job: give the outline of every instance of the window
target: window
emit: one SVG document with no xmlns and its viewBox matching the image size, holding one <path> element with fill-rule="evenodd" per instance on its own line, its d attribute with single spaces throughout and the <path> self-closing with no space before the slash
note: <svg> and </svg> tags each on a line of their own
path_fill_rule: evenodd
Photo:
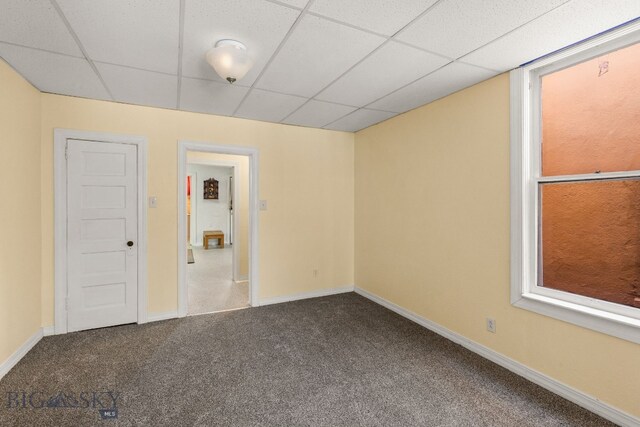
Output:
<svg viewBox="0 0 640 427">
<path fill-rule="evenodd" d="M 511 72 L 511 252 L 511 302 L 516 306 L 635 342 L 640 344 L 640 71 L 640 23 L 636 22 L 524 66 Z"/>
</svg>

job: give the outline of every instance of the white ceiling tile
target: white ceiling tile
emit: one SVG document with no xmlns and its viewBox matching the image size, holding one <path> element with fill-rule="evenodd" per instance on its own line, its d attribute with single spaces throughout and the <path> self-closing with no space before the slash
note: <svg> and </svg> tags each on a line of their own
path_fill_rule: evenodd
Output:
<svg viewBox="0 0 640 427">
<path fill-rule="evenodd" d="M 463 61 L 498 70 L 507 70 L 602 32 L 640 16 L 640 0 L 574 0 L 523 26 L 486 46 L 479 49 L 464 57 Z"/>
<path fill-rule="evenodd" d="M 61 9 L 92 60 L 168 73 L 177 74 L 178 62 L 179 20 L 179 2 L 174 0 L 111 0 L 107 1 L 91 0 L 80 1 L 74 0 L 58 0 Z"/>
<path fill-rule="evenodd" d="M 177 77 L 169 75 L 108 64 L 96 63 L 95 64 L 116 101 L 134 104 L 166 108 L 176 108 L 177 98 Z"/>
<path fill-rule="evenodd" d="M 3 0 L 1 5 L 0 22 L 0 41 L 12 43 L 75 56 L 82 57 L 82 53 L 62 20 L 52 5 L 49 0 Z"/>
<path fill-rule="evenodd" d="M 180 109 L 190 111 L 231 116 L 238 106 L 247 92 L 249 88 L 229 84 L 197 79 L 182 78 L 181 89 Z"/>
<path fill-rule="evenodd" d="M 0 56 L 10 64 L 23 76 L 40 90 L 44 92 L 98 99 L 109 99 L 111 98 L 96 74 L 87 61 L 83 59 L 0 43 Z"/>
<path fill-rule="evenodd" d="M 395 116 L 398 113 L 393 113 L 381 111 L 364 109 L 359 109 L 327 126 L 324 128 L 335 130 L 354 132 L 365 128 Z"/>
<path fill-rule="evenodd" d="M 288 95 L 256 89 L 253 89 L 238 110 L 235 116 L 244 118 L 274 122 L 278 122 L 290 114 L 305 102 L 306 98 Z"/>
<path fill-rule="evenodd" d="M 300 13 L 296 10 L 262 0 L 188 0 L 185 6 L 183 65 L 183 76 L 208 79 L 224 82 L 206 61 L 205 55 L 220 39 L 235 39 L 245 44 L 249 55 L 254 61 L 254 66 L 240 82 L 249 87 L 255 80 Z"/>
<path fill-rule="evenodd" d="M 382 43 L 386 39 L 314 16 L 307 15 L 300 22 L 298 26 L 257 84 L 258 87 L 275 91 L 310 97 L 337 78 Z"/>
<path fill-rule="evenodd" d="M 435 3 L 435 0 L 316 0 L 309 9 L 313 12 L 372 31 L 389 36 L 395 33 Z"/>
<path fill-rule="evenodd" d="M 404 112 L 428 103 L 486 79 L 496 74 L 492 72 L 470 65 L 458 63 L 452 63 L 429 75 L 375 102 L 367 107 L 380 109 L 388 111 Z"/>
<path fill-rule="evenodd" d="M 450 62 L 446 59 L 399 43 L 389 42 L 366 59 L 318 95 L 316 99 L 362 107 Z"/>
<path fill-rule="evenodd" d="M 523 24 L 568 1 L 569 0 L 547 0 L 525 1 L 503 0 L 479 0 L 475 1 L 455 0 L 444 0 L 438 4 L 429 12 L 397 36 L 397 39 L 452 58 L 457 58 L 489 42 Z"/>
<path fill-rule="evenodd" d="M 351 112 L 356 110 L 356 107 L 352 107 L 314 100 L 311 100 L 284 120 L 284 123 L 319 128 L 324 126 Z"/>
</svg>

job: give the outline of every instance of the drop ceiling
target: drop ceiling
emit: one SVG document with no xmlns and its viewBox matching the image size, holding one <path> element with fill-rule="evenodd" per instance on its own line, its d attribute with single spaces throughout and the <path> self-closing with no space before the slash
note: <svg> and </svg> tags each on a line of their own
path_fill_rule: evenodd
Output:
<svg viewBox="0 0 640 427">
<path fill-rule="evenodd" d="M 0 0 L 0 56 L 41 91 L 59 94 L 328 129 L 356 131 L 432 101 L 513 68 L 521 64 L 639 17 L 640 0 L 233 0 Z M 205 53 L 218 40 L 226 38 L 237 39 L 246 44 L 256 64 L 242 80 L 231 85 L 216 75 L 205 60 Z"/>
</svg>

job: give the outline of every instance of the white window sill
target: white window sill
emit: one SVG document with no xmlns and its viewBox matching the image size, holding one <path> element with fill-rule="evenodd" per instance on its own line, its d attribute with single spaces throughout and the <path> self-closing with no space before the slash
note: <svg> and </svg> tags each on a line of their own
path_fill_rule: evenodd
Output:
<svg viewBox="0 0 640 427">
<path fill-rule="evenodd" d="M 523 293 L 521 298 L 513 302 L 514 306 L 570 323 L 640 344 L 640 320 L 568 302 L 531 293 Z"/>
</svg>

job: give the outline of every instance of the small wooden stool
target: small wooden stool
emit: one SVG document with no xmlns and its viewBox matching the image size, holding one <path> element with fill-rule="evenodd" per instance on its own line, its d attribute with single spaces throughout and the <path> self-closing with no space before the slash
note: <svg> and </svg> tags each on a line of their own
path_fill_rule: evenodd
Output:
<svg viewBox="0 0 640 427">
<path fill-rule="evenodd" d="M 210 231 L 204 231 L 203 234 L 203 238 L 204 250 L 209 249 L 209 240 L 212 239 L 216 239 L 220 248 L 224 248 L 224 234 L 222 231 L 218 230 L 212 230 L 214 231 L 208 230 Z"/>
</svg>

